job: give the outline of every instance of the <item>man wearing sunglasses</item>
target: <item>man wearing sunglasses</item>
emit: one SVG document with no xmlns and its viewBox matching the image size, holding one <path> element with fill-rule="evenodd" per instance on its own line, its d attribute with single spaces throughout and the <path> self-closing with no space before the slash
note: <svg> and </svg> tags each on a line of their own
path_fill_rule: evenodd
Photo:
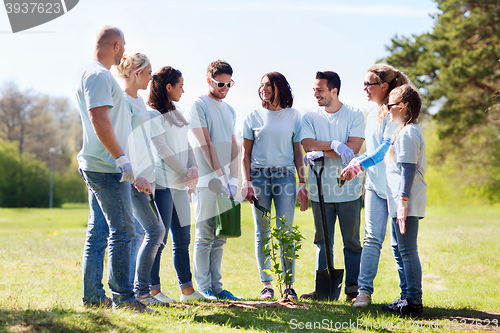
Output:
<svg viewBox="0 0 500 333">
<path fill-rule="evenodd" d="M 216 196 L 208 188 L 209 181 L 216 177 L 221 180 L 224 191 L 232 197 L 236 196 L 238 183 L 238 149 L 235 136 L 235 123 L 236 117 L 234 109 L 223 101 L 230 89 L 234 83 L 232 79 L 233 70 L 227 62 L 219 60 L 211 63 L 207 69 L 207 76 L 208 92 L 196 99 L 189 109 L 189 123 L 190 134 L 189 138 L 194 150 L 199 169 L 199 181 L 197 185 L 196 194 L 192 196 L 196 219 L 194 253 L 194 276 L 199 290 L 207 299 L 241 300 L 230 292 L 222 288 L 220 267 L 222 259 L 223 247 L 227 239 L 215 236 L 215 216 Z"/>
<path fill-rule="evenodd" d="M 326 269 L 327 265 L 322 227 L 322 222 L 316 178 L 311 168 L 314 168 L 314 159 L 323 156 L 325 169 L 322 179 L 322 184 L 330 245 L 331 261 L 333 266 L 333 244 L 335 223 L 338 218 L 344 245 L 344 259 L 346 271 L 345 278 L 345 292 L 348 301 L 352 301 L 357 296 L 360 261 L 362 248 L 360 242 L 360 219 L 362 184 L 362 179 L 343 183 L 340 179 L 339 171 L 358 153 L 364 141 L 364 114 L 358 110 L 339 101 L 338 97 L 341 84 L 339 75 L 333 71 L 317 72 L 313 88 L 314 96 L 317 100 L 318 108 L 305 114 L 302 119 L 301 138 L 303 147 L 306 152 L 305 163 L 310 165 L 308 178 L 315 228 L 314 242 L 317 247 L 316 270 Z M 300 296 L 304 298 L 315 298 L 315 292 Z"/>
</svg>

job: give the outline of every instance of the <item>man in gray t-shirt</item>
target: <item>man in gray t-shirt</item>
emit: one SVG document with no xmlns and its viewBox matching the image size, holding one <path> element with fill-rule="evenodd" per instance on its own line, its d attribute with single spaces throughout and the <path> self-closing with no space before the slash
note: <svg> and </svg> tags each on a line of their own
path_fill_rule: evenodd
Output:
<svg viewBox="0 0 500 333">
<path fill-rule="evenodd" d="M 213 61 L 208 67 L 207 74 L 208 93 L 196 99 L 189 109 L 189 138 L 194 150 L 199 169 L 199 181 L 197 185 L 196 195 L 192 196 L 196 219 L 196 225 L 194 251 L 194 275 L 199 291 L 208 299 L 220 299 L 237 300 L 241 298 L 235 296 L 230 292 L 222 288 L 220 268 L 222 260 L 223 247 L 227 239 L 215 236 L 215 215 L 216 197 L 208 188 L 208 182 L 213 178 L 217 177 L 223 182 L 223 187 L 230 191 L 233 197 L 236 195 L 238 183 L 238 149 L 235 136 L 235 113 L 232 107 L 223 101 L 233 84 L 232 77 L 232 68 L 226 61 Z"/>
</svg>

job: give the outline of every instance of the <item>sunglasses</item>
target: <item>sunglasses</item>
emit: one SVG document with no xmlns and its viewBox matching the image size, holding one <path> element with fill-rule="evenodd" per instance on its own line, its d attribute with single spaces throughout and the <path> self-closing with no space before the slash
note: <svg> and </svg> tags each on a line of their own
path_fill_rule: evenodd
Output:
<svg viewBox="0 0 500 333">
<path fill-rule="evenodd" d="M 398 105 L 400 103 L 389 104 L 389 103 L 385 106 L 387 106 L 387 110 L 389 110 L 394 106 Z"/>
<path fill-rule="evenodd" d="M 214 80 L 216 79 L 210 78 L 215 84 L 216 82 L 217 87 L 219 88 L 223 88 L 224 86 L 228 86 L 226 87 L 230 88 L 234 85 L 234 81 L 232 79 L 231 81 L 226 83 L 227 82 L 221 82 Z"/>
<path fill-rule="evenodd" d="M 366 81 L 363 83 L 366 88 L 367 88 L 374 85 L 378 85 L 381 83 L 375 82 L 376 83 L 371 83 L 367 81 Z"/>
</svg>

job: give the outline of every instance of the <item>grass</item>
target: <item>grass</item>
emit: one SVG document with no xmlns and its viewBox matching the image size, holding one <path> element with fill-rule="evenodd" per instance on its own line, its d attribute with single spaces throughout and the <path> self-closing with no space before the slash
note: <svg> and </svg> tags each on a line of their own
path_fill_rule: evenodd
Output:
<svg viewBox="0 0 500 333">
<path fill-rule="evenodd" d="M 392 302 L 399 294 L 398 279 L 388 237 L 384 244 L 373 296 L 374 305 L 362 310 L 354 309 L 341 298 L 338 302 L 306 302 L 307 308 L 274 310 L 262 308 L 257 310 L 233 308 L 207 303 L 164 309 L 161 316 L 140 315 L 124 311 L 117 312 L 88 309 L 81 306 L 81 259 L 89 206 L 73 204 L 59 209 L 0 209 L 0 332 L 215 332 L 256 331 L 260 332 L 327 331 L 359 332 L 366 331 L 401 331 L 414 332 L 475 330 L 480 324 L 489 331 L 494 331 L 494 320 L 500 321 L 500 261 L 498 257 L 500 250 L 500 207 L 493 206 L 449 208 L 429 206 L 427 216 L 421 223 L 419 234 L 419 250 L 422 263 L 425 315 L 423 319 L 414 320 L 396 317 L 380 312 L 380 304 Z M 242 208 L 242 238 L 229 239 L 225 246 L 222 273 L 225 288 L 248 299 L 257 299 L 261 289 L 254 252 L 253 229 L 250 207 L 246 202 Z M 297 265 L 295 288 L 299 294 L 312 291 L 314 287 L 315 248 L 312 242 L 314 230 L 311 210 L 304 213 L 297 210 L 295 221 L 305 238 Z M 179 299 L 177 281 L 171 259 L 171 251 L 165 249 L 162 264 L 162 289 Z M 342 242 L 337 225 L 335 241 L 335 267 L 343 267 Z M 166 248 L 171 249 L 170 241 Z"/>
</svg>

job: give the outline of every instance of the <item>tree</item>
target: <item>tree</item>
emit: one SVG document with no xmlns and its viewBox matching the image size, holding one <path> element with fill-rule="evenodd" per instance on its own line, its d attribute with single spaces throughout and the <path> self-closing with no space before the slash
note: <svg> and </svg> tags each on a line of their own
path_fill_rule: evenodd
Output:
<svg viewBox="0 0 500 333">
<path fill-rule="evenodd" d="M 426 111 L 434 107 L 440 110 L 432 117 L 436 122 L 440 145 L 429 158 L 429 162 L 435 165 L 449 165 L 455 178 L 459 179 L 461 183 L 474 187 L 491 200 L 497 200 L 500 196 L 500 143 L 499 139 L 500 107 L 500 2 L 489 0 L 436 0 L 441 13 L 434 16 L 435 24 L 432 32 L 410 37 L 395 37 L 387 49 L 392 54 L 383 60 L 407 73 L 423 95 Z"/>
</svg>

